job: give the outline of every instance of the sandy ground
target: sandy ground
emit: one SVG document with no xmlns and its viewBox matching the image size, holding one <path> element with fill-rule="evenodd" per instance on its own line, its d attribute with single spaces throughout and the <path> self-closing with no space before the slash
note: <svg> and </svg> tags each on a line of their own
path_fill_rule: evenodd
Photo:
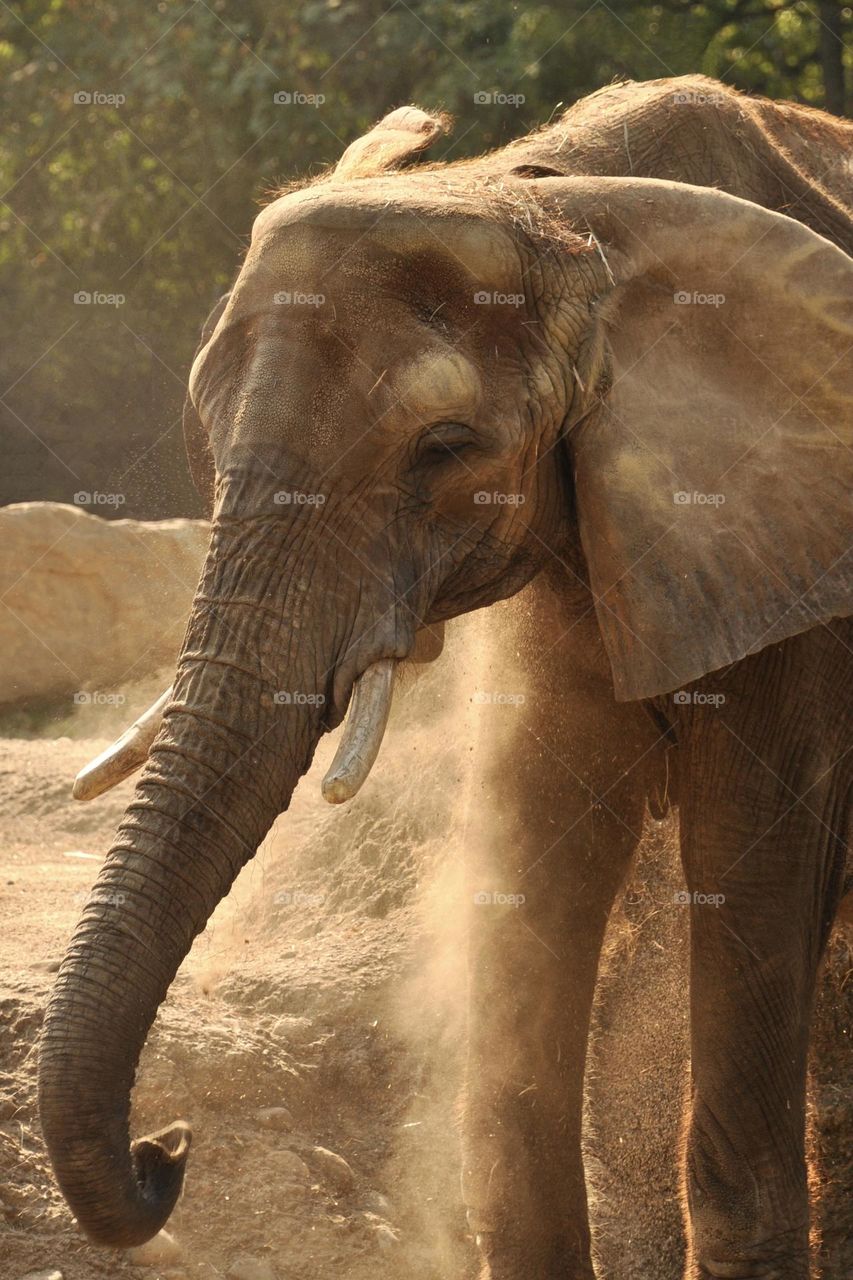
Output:
<svg viewBox="0 0 853 1280">
<path fill-rule="evenodd" d="M 463 1280 L 477 1271 L 459 1194 L 456 1101 L 461 1077 L 464 987 L 460 867 L 470 782 L 468 725 L 443 683 L 429 677 L 398 701 L 377 771 L 356 801 L 338 811 L 322 804 L 317 783 L 335 743 L 324 743 L 310 777 L 181 970 L 145 1051 L 134 1100 L 136 1133 L 185 1117 L 196 1134 L 184 1196 L 170 1224 L 176 1243 L 173 1256 L 148 1262 L 91 1247 L 81 1238 L 51 1179 L 34 1106 L 36 1039 L 53 972 L 130 793 L 131 783 L 85 807 L 69 800 L 72 775 L 148 699 L 149 689 L 132 691 L 126 707 L 44 724 L 3 740 L 0 792 L 3 833 L 0 966 L 0 1276 L 15 1280 L 35 1271 L 74 1280 L 130 1275 L 167 1280 L 399 1280 Z M 683 1260 L 676 1154 L 687 1078 L 686 913 L 672 904 L 679 877 L 673 825 L 649 823 L 641 857 L 613 921 L 600 985 L 589 1087 L 588 1161 L 601 1275 L 609 1280 L 678 1280 Z M 850 1111 L 848 943 L 835 937 L 816 1019 L 813 1095 L 815 1172 L 823 1239 L 820 1276 L 836 1280 L 853 1274 Z"/>
</svg>

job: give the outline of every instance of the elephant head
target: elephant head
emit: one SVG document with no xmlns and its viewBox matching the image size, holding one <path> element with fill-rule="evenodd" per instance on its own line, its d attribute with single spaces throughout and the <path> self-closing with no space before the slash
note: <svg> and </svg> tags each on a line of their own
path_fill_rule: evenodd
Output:
<svg viewBox="0 0 853 1280">
<path fill-rule="evenodd" d="M 840 438 L 850 418 L 851 262 L 841 251 L 798 223 L 714 190 L 652 180 L 548 177 L 531 168 L 493 180 L 487 162 L 399 171 L 443 126 L 411 108 L 394 113 L 319 182 L 278 198 L 260 213 L 240 276 L 208 327 L 190 376 L 189 447 L 195 475 L 213 490 L 212 534 L 172 688 L 139 783 L 64 959 L 48 1009 L 40 1054 L 40 1115 L 58 1180 L 84 1231 L 114 1247 L 142 1242 L 162 1227 L 178 1196 L 190 1137 L 184 1123 L 130 1144 L 130 1092 L 144 1039 L 183 958 L 309 767 L 318 739 L 350 712 L 345 758 L 329 784 L 330 799 L 348 796 L 365 774 L 387 716 L 393 666 L 441 621 L 515 593 L 544 567 L 588 578 L 619 698 L 650 698 L 849 609 L 850 528 L 843 518 L 852 457 Z"/>
</svg>

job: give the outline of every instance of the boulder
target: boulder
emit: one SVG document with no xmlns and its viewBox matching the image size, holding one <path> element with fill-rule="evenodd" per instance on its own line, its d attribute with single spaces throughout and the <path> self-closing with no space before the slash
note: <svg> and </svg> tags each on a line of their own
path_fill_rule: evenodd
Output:
<svg viewBox="0 0 853 1280">
<path fill-rule="evenodd" d="M 286 1183 L 292 1182 L 306 1184 L 310 1179 L 311 1173 L 307 1165 L 295 1152 L 288 1150 L 278 1150 L 270 1153 L 268 1159 L 274 1170 L 275 1177 Z"/>
<path fill-rule="evenodd" d="M 151 522 L 103 519 L 80 506 L 33 501 L 0 508 L 0 708 L 29 701 L 69 699 L 69 704 L 108 701 L 111 688 L 134 682 L 175 662 L 210 533 L 207 522 L 179 519 Z"/>
<path fill-rule="evenodd" d="M 352 1190 L 356 1181 L 355 1174 L 348 1162 L 340 1155 L 323 1147 L 315 1146 L 311 1150 L 308 1156 L 310 1162 L 319 1174 L 332 1188 L 337 1193 L 344 1194 Z"/>
<path fill-rule="evenodd" d="M 284 1132 L 291 1132 L 294 1124 L 292 1114 L 287 1108 L 280 1106 L 270 1106 L 259 1110 L 256 1114 L 256 1118 L 261 1127 L 275 1131 Z"/>
</svg>

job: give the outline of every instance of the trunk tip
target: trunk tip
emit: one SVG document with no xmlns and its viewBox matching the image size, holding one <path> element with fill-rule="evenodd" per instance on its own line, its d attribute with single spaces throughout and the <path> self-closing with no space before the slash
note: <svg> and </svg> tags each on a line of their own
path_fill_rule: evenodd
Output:
<svg viewBox="0 0 853 1280">
<path fill-rule="evenodd" d="M 99 1215 L 96 1208 L 77 1206 L 71 1196 L 67 1197 L 81 1228 L 93 1243 L 108 1247 L 126 1249 L 143 1245 L 160 1233 L 171 1214 L 181 1194 L 186 1163 L 192 1139 L 192 1128 L 184 1121 L 176 1121 L 168 1127 L 133 1141 L 130 1148 L 134 1179 L 140 1197 L 132 1204 L 126 1204 L 119 1215 Z"/>
<path fill-rule="evenodd" d="M 185 1121 L 179 1120 L 158 1132 L 140 1137 L 131 1143 L 131 1154 L 135 1175 L 144 1199 L 152 1206 L 152 1229 L 146 1235 L 146 1240 L 157 1234 L 169 1217 L 181 1193 L 185 1168 L 192 1140 L 192 1129 Z"/>
<path fill-rule="evenodd" d="M 131 1143 L 131 1149 L 137 1162 L 155 1159 L 159 1162 L 170 1164 L 178 1162 L 185 1164 L 192 1141 L 192 1128 L 186 1121 L 176 1120 L 169 1126 L 152 1134 L 140 1137 Z"/>
</svg>

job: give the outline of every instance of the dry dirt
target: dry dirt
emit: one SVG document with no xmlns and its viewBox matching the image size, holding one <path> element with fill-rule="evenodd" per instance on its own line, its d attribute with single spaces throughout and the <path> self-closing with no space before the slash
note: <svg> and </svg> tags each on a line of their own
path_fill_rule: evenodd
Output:
<svg viewBox="0 0 853 1280">
<path fill-rule="evenodd" d="M 340 811 L 319 798 L 319 776 L 335 745 L 326 742 L 296 798 L 184 964 L 145 1051 L 134 1100 L 136 1133 L 186 1117 L 195 1135 L 184 1196 L 170 1224 L 179 1252 L 162 1263 L 139 1266 L 125 1254 L 96 1250 L 83 1241 L 53 1184 L 38 1127 L 34 1088 L 37 1033 L 54 970 L 131 789 L 130 783 L 85 807 L 71 802 L 68 787 L 75 771 L 150 699 L 151 689 L 130 691 L 123 708 L 90 708 L 40 724 L 7 723 L 0 774 L 3 851 L 0 951 L 0 1278 L 58 1270 L 66 1280 L 135 1276 L 139 1280 L 400 1280 L 461 1280 L 476 1273 L 459 1192 L 456 1115 L 464 1021 L 463 884 L 460 869 L 471 812 L 470 699 L 446 674 L 464 666 L 453 645 L 440 663 L 399 699 L 378 767 L 360 797 Z M 687 1077 L 686 912 L 672 903 L 680 882 L 673 825 L 649 823 L 640 859 L 612 924 L 599 994 L 589 1088 L 588 1158 L 601 1275 L 609 1280 L 678 1280 L 683 1253 L 676 1154 Z M 852 1275 L 851 1186 L 848 942 L 834 938 L 816 1021 L 813 1108 L 824 1280 Z"/>
</svg>

